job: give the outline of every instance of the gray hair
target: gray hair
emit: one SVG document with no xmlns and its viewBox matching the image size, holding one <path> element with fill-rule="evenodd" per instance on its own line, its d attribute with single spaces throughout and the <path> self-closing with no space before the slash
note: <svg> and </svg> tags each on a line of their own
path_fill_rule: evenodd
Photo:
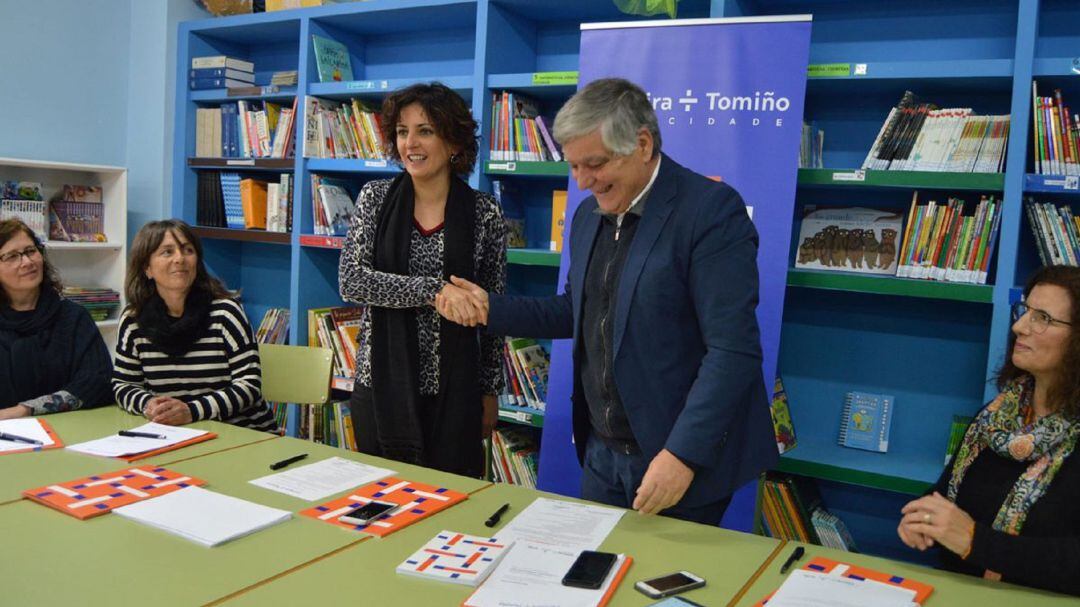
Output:
<svg viewBox="0 0 1080 607">
<path fill-rule="evenodd" d="M 628 80 L 617 78 L 604 78 L 590 83 L 570 98 L 559 111 L 554 121 L 553 136 L 561 145 L 588 134 L 599 128 L 603 143 L 610 151 L 620 155 L 630 155 L 636 147 L 638 134 L 642 128 L 646 128 L 653 138 L 653 158 L 659 154 L 661 147 L 661 137 L 655 112 L 644 90 Z"/>
</svg>

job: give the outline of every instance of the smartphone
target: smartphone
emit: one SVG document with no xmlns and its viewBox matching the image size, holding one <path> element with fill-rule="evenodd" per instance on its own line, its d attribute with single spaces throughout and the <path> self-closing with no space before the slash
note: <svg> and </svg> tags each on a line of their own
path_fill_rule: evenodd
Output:
<svg viewBox="0 0 1080 607">
<path fill-rule="evenodd" d="M 617 554 L 585 550 L 581 552 L 562 580 L 562 585 L 590 589 L 600 588 L 617 559 Z"/>
<path fill-rule="evenodd" d="M 387 516 L 398 507 L 398 504 L 373 500 L 342 515 L 338 518 L 342 522 L 357 525 L 367 525 L 376 520 Z"/>
<path fill-rule="evenodd" d="M 634 588 L 651 598 L 661 598 L 704 586 L 706 582 L 703 578 L 687 571 L 680 571 L 674 573 L 637 582 Z"/>
</svg>

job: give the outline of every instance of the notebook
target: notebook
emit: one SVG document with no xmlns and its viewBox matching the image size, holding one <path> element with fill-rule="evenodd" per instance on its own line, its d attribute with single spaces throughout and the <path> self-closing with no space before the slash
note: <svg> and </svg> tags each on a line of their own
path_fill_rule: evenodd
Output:
<svg viewBox="0 0 1080 607">
<path fill-rule="evenodd" d="M 888 448 L 894 397 L 890 395 L 851 391 L 846 394 L 841 420 L 838 442 L 842 446 L 873 451 L 886 452 Z"/>
<path fill-rule="evenodd" d="M 31 500 L 82 520 L 106 514 L 116 508 L 176 491 L 191 486 L 204 485 L 205 481 L 163 468 L 149 465 L 91 476 L 23 491 L 23 496 Z"/>
<path fill-rule="evenodd" d="M 152 434 L 166 437 L 162 439 L 124 436 L 113 434 L 97 439 L 68 446 L 69 450 L 87 454 L 109 457 L 118 457 L 130 462 L 145 458 L 200 442 L 216 438 L 216 433 L 187 427 L 173 426 L 150 422 L 129 430 L 135 432 Z"/>
<path fill-rule="evenodd" d="M 52 428 L 45 420 L 34 417 L 26 417 L 0 421 L 0 433 L 6 433 L 20 437 L 40 441 L 42 445 L 35 445 L 16 440 L 6 440 L 0 439 L 0 455 L 59 448 L 64 446 Z"/>
<path fill-rule="evenodd" d="M 401 574 L 455 583 L 474 587 L 482 583 L 495 568 L 513 545 L 500 542 L 497 538 L 473 536 L 451 531 L 443 530 L 397 567 L 396 571 Z"/>
<path fill-rule="evenodd" d="M 883 585 L 893 586 L 908 591 L 908 602 L 922 606 L 934 590 L 933 586 L 913 580 L 857 566 L 820 557 L 815 557 L 798 571 L 810 572 L 857 581 L 870 581 Z M 770 607 L 783 606 L 783 602 L 774 603 L 773 599 L 778 597 L 783 598 L 779 591 L 785 587 L 783 585 L 777 591 L 756 604 L 755 607 Z M 838 599 L 842 598 L 835 589 L 829 598 Z M 831 603 L 820 603 L 831 605 L 843 605 L 844 603 L 836 601 Z M 891 597 L 898 595 L 887 593 Z M 877 602 L 870 602 L 869 604 L 877 604 Z M 881 595 L 887 594 L 882 590 Z"/>
<path fill-rule="evenodd" d="M 157 528 L 209 547 L 216 546 L 291 519 L 291 512 L 273 508 L 192 486 L 163 496 L 115 509 L 116 515 L 153 527 Z"/>
<path fill-rule="evenodd" d="M 300 512 L 300 514 L 345 528 L 383 537 L 466 499 L 467 494 L 436 486 L 390 477 L 356 489 L 348 495 Z M 366 525 L 356 525 L 338 520 L 340 516 L 373 500 L 396 503 L 401 506 L 391 515 Z"/>
</svg>

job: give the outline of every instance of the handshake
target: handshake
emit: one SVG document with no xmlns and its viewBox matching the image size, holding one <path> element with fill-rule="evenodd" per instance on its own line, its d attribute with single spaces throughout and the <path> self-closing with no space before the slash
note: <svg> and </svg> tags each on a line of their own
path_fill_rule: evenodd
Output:
<svg viewBox="0 0 1080 607">
<path fill-rule="evenodd" d="M 486 291 L 472 282 L 455 276 L 451 276 L 451 283 L 445 285 L 435 298 L 433 305 L 440 315 L 450 321 L 464 326 L 473 327 L 480 325 L 486 325 L 489 306 L 488 295 Z"/>
</svg>

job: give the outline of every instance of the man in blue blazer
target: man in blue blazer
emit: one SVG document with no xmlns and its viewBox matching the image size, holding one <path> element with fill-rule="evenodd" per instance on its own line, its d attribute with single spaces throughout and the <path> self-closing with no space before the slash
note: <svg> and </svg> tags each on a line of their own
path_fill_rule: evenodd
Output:
<svg viewBox="0 0 1080 607">
<path fill-rule="evenodd" d="M 656 116 L 643 90 L 624 79 L 602 79 L 589 84 L 568 101 L 556 117 L 554 131 L 579 187 L 592 193 L 576 210 L 569 233 L 570 270 L 564 294 L 542 298 L 490 295 L 468 281 L 452 279 L 464 292 L 435 302 L 447 318 L 468 324 L 486 322 L 489 332 L 516 336 L 574 339 L 573 417 L 575 444 L 583 465 L 582 498 L 717 525 L 735 490 L 775 464 L 778 456 L 762 374 L 762 354 L 755 310 L 758 301 L 757 234 L 741 198 L 733 188 L 692 172 L 660 153 L 661 141 Z"/>
</svg>

